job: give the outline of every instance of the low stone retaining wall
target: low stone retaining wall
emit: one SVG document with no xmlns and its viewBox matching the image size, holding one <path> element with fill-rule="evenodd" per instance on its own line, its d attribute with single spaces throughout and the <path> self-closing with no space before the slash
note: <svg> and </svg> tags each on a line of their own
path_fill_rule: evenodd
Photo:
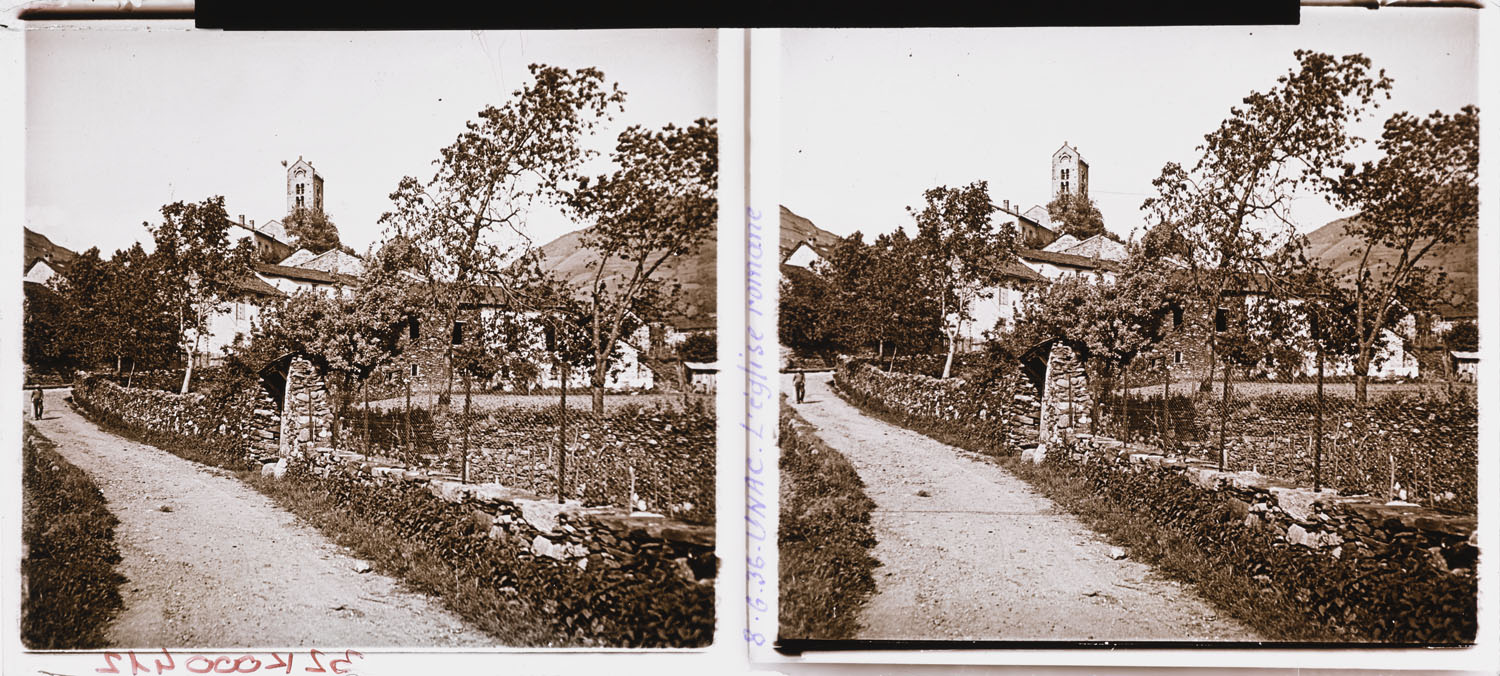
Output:
<svg viewBox="0 0 1500 676">
<path fill-rule="evenodd" d="M 1149 519 L 1183 533 L 1192 543 L 1296 605 L 1313 619 L 1355 640 L 1407 643 L 1459 644 L 1473 642 L 1476 630 L 1477 520 L 1471 516 L 1450 516 L 1420 506 L 1307 489 L 1249 472 L 1218 472 L 1212 465 L 1105 438 L 1079 434 L 1075 439 L 1022 453 L 1022 457 L 1086 479 L 1102 494 Z"/>
<path fill-rule="evenodd" d="M 110 422 L 147 436 L 202 444 L 214 454 L 233 464 L 243 463 L 247 467 L 256 467 L 263 459 L 277 457 L 281 424 L 274 401 L 261 389 L 213 397 L 200 393 L 179 394 L 156 389 L 126 388 L 100 375 L 80 373 L 75 380 L 72 400 L 92 414 Z"/>
<path fill-rule="evenodd" d="M 445 556 L 462 556 L 479 571 L 478 583 L 513 590 L 552 619 L 558 631 L 606 645 L 641 647 L 701 647 L 711 642 L 714 623 L 714 582 L 717 570 L 713 527 L 690 525 L 654 515 L 633 514 L 614 508 L 590 508 L 571 501 L 563 505 L 529 492 L 491 484 L 468 484 L 355 459 L 343 453 L 322 455 L 281 466 L 287 477 L 324 487 L 334 500 L 358 515 L 386 523 Z"/>
<path fill-rule="evenodd" d="M 923 424 L 935 425 L 966 434 L 992 454 L 1007 454 L 1037 442 L 1038 420 L 1040 405 L 1034 389 L 1017 373 L 1012 373 L 990 386 L 982 388 L 959 378 L 938 379 L 918 374 L 886 372 L 865 362 L 844 360 L 835 371 L 834 382 L 840 389 L 859 403 Z"/>
</svg>

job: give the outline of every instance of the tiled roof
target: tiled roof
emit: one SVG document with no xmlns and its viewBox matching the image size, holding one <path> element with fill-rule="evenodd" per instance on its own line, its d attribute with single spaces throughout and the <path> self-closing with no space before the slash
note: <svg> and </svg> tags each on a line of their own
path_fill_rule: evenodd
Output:
<svg viewBox="0 0 1500 676">
<path fill-rule="evenodd" d="M 244 293 L 272 297 L 280 297 L 285 295 L 279 290 L 267 283 L 254 274 L 243 277 L 235 283 L 235 288 Z"/>
<path fill-rule="evenodd" d="M 1048 246 L 1047 250 L 1088 257 L 1096 257 L 1118 261 L 1124 260 L 1128 255 L 1128 251 L 1124 245 L 1101 234 L 1090 237 L 1067 248 L 1056 248 Z"/>
<path fill-rule="evenodd" d="M 261 274 L 299 280 L 328 284 L 354 285 L 358 280 L 347 275 L 337 274 L 307 268 L 286 266 L 266 263 L 259 263 L 254 266 L 255 271 Z"/>
<path fill-rule="evenodd" d="M 1116 262 L 1106 259 L 1099 259 L 1058 252 L 1051 252 L 1033 249 L 1020 249 L 1017 254 L 1023 259 L 1050 263 L 1057 265 L 1089 269 L 1101 269 L 1113 272 L 1117 271 L 1121 268 Z"/>
</svg>

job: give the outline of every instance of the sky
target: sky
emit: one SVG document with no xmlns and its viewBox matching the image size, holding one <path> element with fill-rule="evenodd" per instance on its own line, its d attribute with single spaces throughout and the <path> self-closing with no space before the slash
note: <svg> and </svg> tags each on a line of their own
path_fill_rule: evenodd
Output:
<svg viewBox="0 0 1500 676">
<path fill-rule="evenodd" d="M 714 31 L 632 31 L 325 33 L 245 33 L 196 30 L 187 23 L 96 22 L 68 27 L 31 27 L 26 37 L 26 225 L 77 252 L 97 245 L 105 255 L 150 237 L 142 222 L 159 222 L 162 205 L 223 195 L 230 215 L 261 223 L 285 217 L 286 174 L 281 161 L 310 160 L 325 180 L 325 207 L 346 243 L 361 252 L 383 237 L 378 219 L 390 206 L 389 196 L 402 176 L 430 177 L 433 162 L 485 105 L 499 105 L 527 81 L 527 63 L 598 68 L 627 94 L 624 111 L 587 143 L 602 154 L 588 166 L 592 175 L 609 171 L 608 154 L 619 131 L 634 123 L 654 128 L 716 116 L 716 37 Z M 527 230 L 537 245 L 584 226 L 545 206 L 531 211 Z"/>
<path fill-rule="evenodd" d="M 781 202 L 836 235 L 885 233 L 912 223 L 905 207 L 920 205 L 924 189 L 988 180 L 993 202 L 1008 200 L 1025 208 L 1050 201 L 1050 158 L 1066 141 L 1090 164 L 1089 190 L 1109 229 L 1125 239 L 1146 222 L 1140 204 L 1154 193 L 1151 183 L 1168 161 L 1190 166 L 1197 158 L 1194 148 L 1252 91 L 1265 91 L 1296 64 L 1294 50 L 1309 49 L 1336 54 L 1363 53 L 1394 80 L 1392 95 L 1358 131 L 1365 139 L 1378 137 L 1383 120 L 1398 110 L 1424 115 L 1438 109 L 1451 113 L 1478 100 L 1477 12 L 1463 9 L 1302 8 L 1302 26 L 1229 27 L 783 31 L 781 39 Z M 1311 194 L 1295 201 L 1291 215 L 1301 232 L 1317 228 L 1341 215 L 1322 198 Z"/>
</svg>

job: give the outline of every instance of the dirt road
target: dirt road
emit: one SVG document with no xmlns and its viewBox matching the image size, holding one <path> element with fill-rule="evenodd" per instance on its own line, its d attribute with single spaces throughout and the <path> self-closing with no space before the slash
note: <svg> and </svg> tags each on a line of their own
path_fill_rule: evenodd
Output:
<svg viewBox="0 0 1500 676">
<path fill-rule="evenodd" d="M 861 639 L 1012 640 L 1258 640 L 1254 634 L 1237 622 L 1221 616 L 1189 588 L 1157 575 L 1146 564 L 1110 557 L 1111 547 L 1100 537 L 1011 474 L 973 454 L 865 416 L 830 390 L 830 373 L 808 376 L 806 403 L 794 406 L 828 444 L 842 452 L 856 468 L 877 507 L 872 518 L 877 544 L 871 554 L 884 565 L 875 569 L 877 591 L 862 613 Z M 782 389 L 792 390 L 789 376 Z"/>
<path fill-rule="evenodd" d="M 44 418 L 34 423 L 68 460 L 91 475 L 121 523 L 115 533 L 123 560 L 117 569 L 130 580 L 122 587 L 124 610 L 111 627 L 111 644 L 123 648 L 193 647 L 198 648 L 288 647 L 489 646 L 497 641 L 464 623 L 431 598 L 402 590 L 394 579 L 367 571 L 369 567 L 225 471 L 189 462 L 154 447 L 129 441 L 101 430 L 64 403 L 67 389 L 47 392 Z"/>
</svg>

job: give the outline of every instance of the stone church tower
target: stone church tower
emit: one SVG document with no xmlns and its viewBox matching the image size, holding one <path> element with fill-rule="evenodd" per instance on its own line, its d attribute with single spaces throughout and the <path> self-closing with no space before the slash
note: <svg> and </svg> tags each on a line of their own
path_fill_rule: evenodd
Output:
<svg viewBox="0 0 1500 676">
<path fill-rule="evenodd" d="M 1052 187 L 1051 196 L 1054 200 L 1062 194 L 1067 193 L 1084 198 L 1088 198 L 1088 165 L 1083 159 L 1077 149 L 1070 146 L 1066 142 L 1052 155 Z"/>
<path fill-rule="evenodd" d="M 311 163 L 306 161 L 299 156 L 298 160 L 288 168 L 287 179 L 287 214 L 291 213 L 298 208 L 310 209 L 322 214 L 324 209 L 324 180 L 317 172 Z"/>
</svg>

